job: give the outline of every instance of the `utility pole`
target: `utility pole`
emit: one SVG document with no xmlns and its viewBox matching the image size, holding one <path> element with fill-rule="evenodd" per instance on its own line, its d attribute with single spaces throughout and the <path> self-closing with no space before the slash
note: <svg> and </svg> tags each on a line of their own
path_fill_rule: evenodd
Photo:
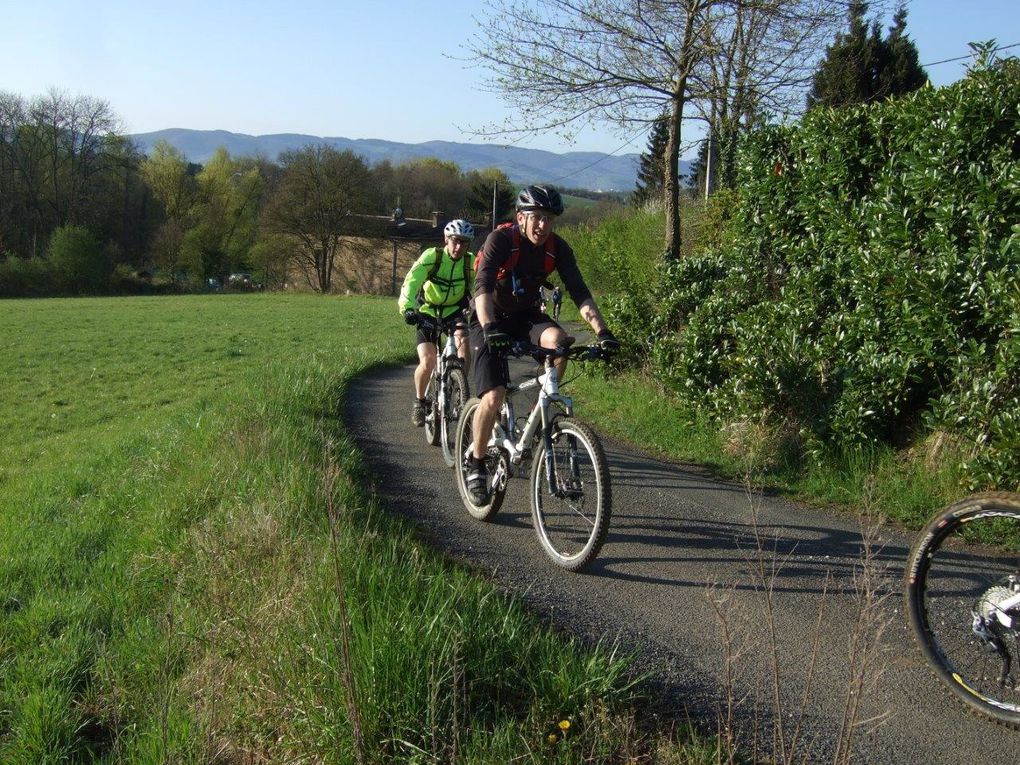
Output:
<svg viewBox="0 0 1020 765">
<path fill-rule="evenodd" d="M 497 224 L 496 218 L 497 208 L 497 194 L 498 182 L 494 181 L 493 195 L 492 204 L 492 211 L 491 228 L 494 232 Z"/>
<path fill-rule="evenodd" d="M 705 182 L 705 201 L 708 202 L 711 181 L 712 165 L 712 131 L 710 127 L 707 139 Z"/>
<path fill-rule="evenodd" d="M 392 243 L 393 252 L 392 259 L 391 291 L 392 295 L 396 296 L 399 294 L 397 288 L 397 268 L 398 250 L 397 241 L 393 238 Z"/>
</svg>

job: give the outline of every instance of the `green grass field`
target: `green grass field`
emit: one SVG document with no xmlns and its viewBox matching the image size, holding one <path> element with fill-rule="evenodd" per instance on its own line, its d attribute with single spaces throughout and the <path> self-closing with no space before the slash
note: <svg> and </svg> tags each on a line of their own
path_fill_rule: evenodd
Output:
<svg viewBox="0 0 1020 765">
<path fill-rule="evenodd" d="M 0 302 L 3 441 L 0 448 L 0 763 L 177 763 L 322 762 L 397 762 L 624 761 L 623 753 L 671 747 L 637 724 L 642 703 L 624 662 L 607 651 L 589 652 L 540 626 L 521 607 L 419 545 L 409 530 L 378 506 L 359 456 L 343 430 L 340 407 L 347 382 L 375 365 L 409 361 L 412 337 L 389 300 L 266 295 Z M 547 734 L 569 718 L 571 735 L 551 742 Z"/>
</svg>

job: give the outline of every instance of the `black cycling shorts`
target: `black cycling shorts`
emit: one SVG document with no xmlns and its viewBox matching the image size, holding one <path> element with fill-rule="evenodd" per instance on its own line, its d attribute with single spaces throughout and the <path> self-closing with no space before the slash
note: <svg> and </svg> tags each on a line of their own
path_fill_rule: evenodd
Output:
<svg viewBox="0 0 1020 765">
<path fill-rule="evenodd" d="M 506 386 L 509 381 L 505 378 L 503 362 L 499 355 L 490 353 L 484 339 L 484 331 L 474 315 L 468 327 L 472 354 L 472 395 L 479 396 L 496 387 Z M 543 332 L 551 326 L 561 326 L 546 314 L 536 308 L 531 310 L 504 316 L 496 320 L 497 329 L 507 333 L 513 340 L 528 340 L 537 345 Z"/>
<path fill-rule="evenodd" d="M 419 325 L 416 328 L 416 344 L 429 343 L 436 343 L 436 330 Z M 455 330 L 467 330 L 467 325 L 466 321 L 461 321 L 455 326 Z"/>
</svg>

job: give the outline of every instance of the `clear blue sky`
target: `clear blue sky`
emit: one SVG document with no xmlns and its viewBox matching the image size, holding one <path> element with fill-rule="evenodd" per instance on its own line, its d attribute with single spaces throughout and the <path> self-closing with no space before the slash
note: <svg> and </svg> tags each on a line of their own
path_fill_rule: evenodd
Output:
<svg viewBox="0 0 1020 765">
<path fill-rule="evenodd" d="M 110 0 L 0 0 L 0 89 L 32 98 L 52 88 L 106 99 L 131 134 L 169 128 L 220 129 L 249 134 L 290 133 L 382 139 L 413 143 L 435 140 L 478 142 L 467 129 L 502 120 L 506 110 L 497 97 L 479 90 L 486 73 L 443 54 L 464 55 L 460 46 L 479 32 L 475 17 L 485 18 L 486 6 L 481 0 L 354 2 L 350 0 L 225 0 L 177 0 L 173 2 Z M 924 64 L 969 54 L 967 42 L 996 38 L 1001 46 L 1020 43 L 1020 2 L 1016 0 L 914 0 L 909 3 L 908 29 Z M 577 150 L 617 152 L 627 140 L 607 129 L 582 134 L 572 146 L 553 135 L 522 141 L 519 145 L 559 152 Z M 927 71 L 937 86 L 962 77 L 964 63 L 931 65 Z M 621 151 L 643 151 L 643 137 Z M 1020 56 L 1020 47 L 1007 52 Z"/>
</svg>

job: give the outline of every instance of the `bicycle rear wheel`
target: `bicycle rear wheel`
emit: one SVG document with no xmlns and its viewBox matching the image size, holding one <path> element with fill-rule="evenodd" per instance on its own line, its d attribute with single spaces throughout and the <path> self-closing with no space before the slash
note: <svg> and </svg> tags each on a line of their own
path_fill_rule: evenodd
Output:
<svg viewBox="0 0 1020 765">
<path fill-rule="evenodd" d="M 425 419 L 424 432 L 426 443 L 432 446 L 440 445 L 440 415 L 438 403 L 438 386 L 437 377 L 434 372 L 429 379 L 425 395 Z"/>
<path fill-rule="evenodd" d="M 495 447 L 490 446 L 486 456 L 486 466 L 488 471 L 490 484 L 490 501 L 484 505 L 476 505 L 468 494 L 466 481 L 468 469 L 467 456 L 471 447 L 473 436 L 473 422 L 475 411 L 480 403 L 479 398 L 471 398 L 464 404 L 458 420 L 455 443 L 456 461 L 455 471 L 458 490 L 465 508 L 471 516 L 479 520 L 488 521 L 495 516 L 503 502 L 508 474 L 508 466 L 505 453 Z"/>
<path fill-rule="evenodd" d="M 1020 728 L 1020 546 L 1020 497 L 1012 494 L 992 493 L 966 498 L 945 509 L 927 524 L 910 554 L 905 575 L 906 608 L 922 653 L 939 678 L 947 684 L 956 698 L 972 709 L 1001 723 Z"/>
<path fill-rule="evenodd" d="M 589 427 L 571 418 L 558 418 L 553 425 L 551 460 L 546 459 L 547 451 L 545 443 L 541 441 L 535 450 L 530 479 L 530 492 L 535 531 L 544 550 L 556 565 L 571 571 L 580 571 L 597 556 L 608 534 L 611 512 L 611 489 L 606 456 L 598 438 Z M 550 468 L 554 479 L 549 481 Z"/>
<path fill-rule="evenodd" d="M 444 461 L 448 467 L 453 467 L 456 462 L 456 429 L 460 413 L 469 396 L 468 391 L 468 385 L 465 374 L 461 369 L 454 367 L 449 370 L 446 376 L 445 411 L 440 421 L 440 442 Z"/>
</svg>

